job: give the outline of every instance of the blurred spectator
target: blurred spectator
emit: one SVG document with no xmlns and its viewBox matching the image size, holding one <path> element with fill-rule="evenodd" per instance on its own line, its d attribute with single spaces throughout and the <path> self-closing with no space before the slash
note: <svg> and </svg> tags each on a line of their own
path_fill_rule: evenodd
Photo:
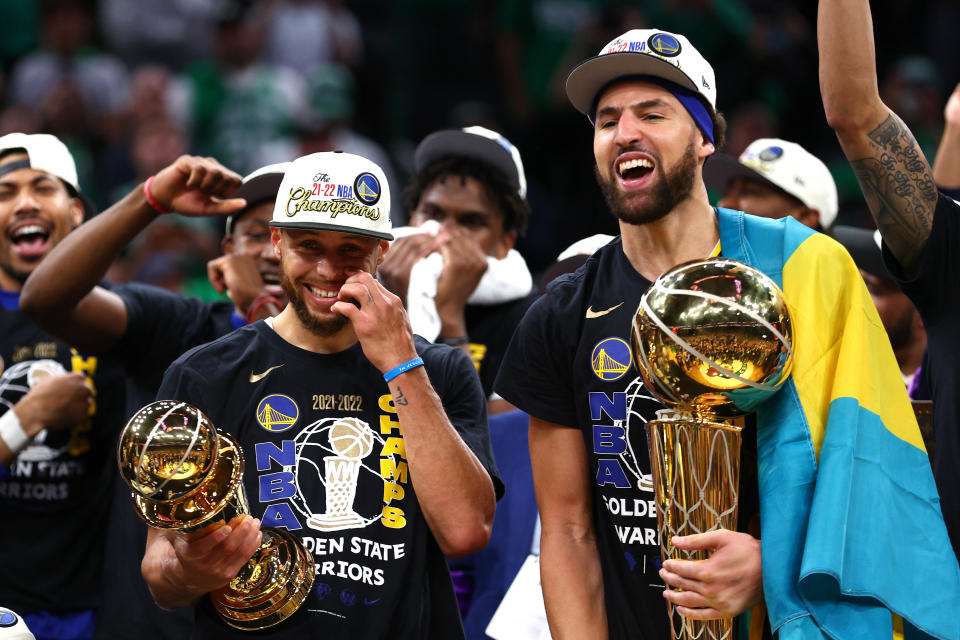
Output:
<svg viewBox="0 0 960 640">
<path fill-rule="evenodd" d="M 898 114 L 913 133 L 927 158 L 933 158 L 942 127 L 942 98 L 940 94 L 940 80 L 938 71 L 930 59 L 920 56 L 907 56 L 898 60 L 882 82 L 880 89 L 882 99 L 892 111 Z"/>
<path fill-rule="evenodd" d="M 0 67 L 5 67 L 12 61 L 28 53 L 36 46 L 39 12 L 36 0 L 4 0 L 0 5 Z"/>
<path fill-rule="evenodd" d="M 12 104 L 41 109 L 52 129 L 62 136 L 81 135 L 88 129 L 101 136 L 111 138 L 118 134 L 118 119 L 127 105 L 129 97 L 129 79 L 124 63 L 114 56 L 97 50 L 92 43 L 93 16 L 88 3 L 78 0 L 42 0 L 41 48 L 19 61 L 12 70 L 9 93 Z"/>
<path fill-rule="evenodd" d="M 189 88 L 194 141 L 201 154 L 215 157 L 229 167 L 241 173 L 248 173 L 261 165 L 288 160 L 298 154 L 294 135 L 295 117 L 303 109 L 304 87 L 302 76 L 292 70 L 265 63 L 261 59 L 264 25 L 255 11 L 232 6 L 220 16 L 216 32 L 214 59 L 196 61 L 184 70 L 183 77 Z"/>
<path fill-rule="evenodd" d="M 363 44 L 360 24 L 352 12 L 337 0 L 269 0 L 265 3 L 267 10 L 267 42 L 265 52 L 266 61 L 305 73 L 315 65 L 330 62 L 337 62 L 351 68 L 358 66 L 363 56 Z"/>
<path fill-rule="evenodd" d="M 732 111 L 728 120 L 727 141 L 723 151 L 732 156 L 738 156 L 745 151 L 751 142 L 763 138 L 775 138 L 779 125 L 778 118 L 771 108 L 762 102 L 750 102 L 741 105 Z"/>
<path fill-rule="evenodd" d="M 217 12 L 223 4 L 223 0 L 127 0 L 99 0 L 98 21 L 108 47 L 131 65 L 147 63 L 159 63 L 176 68 L 207 54 L 213 38 Z"/>
</svg>

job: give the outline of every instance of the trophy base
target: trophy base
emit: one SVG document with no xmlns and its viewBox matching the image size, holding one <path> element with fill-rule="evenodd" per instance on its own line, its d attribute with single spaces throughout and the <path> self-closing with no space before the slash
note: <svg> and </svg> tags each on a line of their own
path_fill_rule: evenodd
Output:
<svg viewBox="0 0 960 640">
<path fill-rule="evenodd" d="M 316 515 L 308 519 L 307 523 L 309 527 L 318 530 L 334 531 L 348 528 L 363 527 L 367 522 L 359 515 L 353 512 L 339 515 L 330 515 L 326 514 Z"/>
<path fill-rule="evenodd" d="M 295 537 L 282 528 L 264 527 L 261 545 L 255 554 L 228 585 L 219 591 L 209 594 L 214 606 L 226 624 L 241 630 L 257 630 L 275 626 L 295 613 L 310 594 L 315 575 L 315 567 L 312 555 Z"/>
</svg>

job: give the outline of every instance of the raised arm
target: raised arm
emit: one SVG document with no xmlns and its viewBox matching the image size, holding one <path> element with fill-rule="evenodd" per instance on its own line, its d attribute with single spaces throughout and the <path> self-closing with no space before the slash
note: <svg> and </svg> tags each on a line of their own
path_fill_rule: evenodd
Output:
<svg viewBox="0 0 960 640">
<path fill-rule="evenodd" d="M 953 190 L 960 189 L 960 85 L 959 83 L 946 103 L 944 110 L 945 126 L 933 166 L 933 174 L 937 185 L 942 188 Z"/>
<path fill-rule="evenodd" d="M 48 255 L 31 275 L 21 293 L 20 308 L 44 328 L 80 350 L 100 352 L 115 344 L 124 333 L 127 321 L 126 308 L 121 298 L 97 285 L 124 247 L 160 214 L 147 201 L 142 184 L 111 207 L 74 230 Z M 151 185 L 152 196 L 161 207 L 190 215 L 207 215 L 226 214 L 243 207 L 244 200 L 220 200 L 234 192 L 241 181 L 239 176 L 211 159 L 183 156 L 157 174 Z"/>
<path fill-rule="evenodd" d="M 916 272 L 918 261 L 931 231 L 934 211 L 938 197 L 932 171 L 910 130 L 879 98 L 871 13 L 867 0 L 820 0 L 818 13 L 819 79 L 826 116 L 854 170 L 869 208 L 887 245 L 908 277 Z"/>
<path fill-rule="evenodd" d="M 495 492 L 490 475 L 453 426 L 423 367 L 416 367 L 390 380 L 388 384 L 403 432 L 403 439 L 410 478 L 426 521 L 442 552 L 449 557 L 460 557 L 479 550 L 487 544 L 491 532 L 495 507 Z M 417 357 L 410 325 L 400 300 L 365 271 L 350 276 L 341 288 L 340 299 L 331 309 L 349 318 L 366 357 L 384 373 Z M 477 381 L 476 409 L 482 413 L 484 399 Z M 346 299 L 357 300 L 356 305 Z"/>
<path fill-rule="evenodd" d="M 535 491 L 541 519 L 540 568 L 545 605 L 552 637 L 558 640 L 588 638 L 600 640 L 608 636 L 602 577 L 592 517 L 592 502 L 586 450 L 579 430 L 565 427 L 530 417 L 529 440 Z"/>
</svg>

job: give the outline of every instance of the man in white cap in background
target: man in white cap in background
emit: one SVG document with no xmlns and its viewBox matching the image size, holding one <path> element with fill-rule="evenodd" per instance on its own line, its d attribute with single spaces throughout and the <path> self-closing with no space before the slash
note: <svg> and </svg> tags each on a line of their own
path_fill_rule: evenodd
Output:
<svg viewBox="0 0 960 640">
<path fill-rule="evenodd" d="M 274 628 L 270 637 L 343 639 L 392 637 L 408 639 L 464 637 L 443 556 L 463 556 L 487 544 L 497 495 L 503 492 L 490 452 L 482 391 L 469 358 L 460 350 L 413 337 L 402 303 L 373 277 L 391 241 L 390 197 L 382 171 L 370 161 L 348 153 L 328 152 L 299 157 L 284 175 L 271 222 L 271 239 L 280 261 L 281 282 L 290 303 L 271 321 L 256 322 L 217 341 L 187 352 L 168 369 L 157 397 L 181 400 L 201 409 L 216 426 L 238 437 L 248 464 L 243 478 L 251 514 L 231 521 L 230 525 L 189 540 L 169 531 L 150 530 L 142 571 L 157 603 L 166 608 L 197 605 L 197 634 L 202 638 L 247 637 L 219 620 L 206 594 L 227 585 L 260 545 L 259 523 L 287 528 L 315 554 L 317 574 L 309 597 L 296 614 Z M 332 480 L 315 477 L 332 447 L 331 428 L 345 423 L 370 445 L 355 451 L 356 475 L 349 476 L 352 520 L 334 527 L 321 524 L 336 515 L 324 510 L 338 501 L 325 493 L 340 490 Z M 267 404 L 288 418 L 280 426 L 265 418 Z M 267 476 L 282 479 L 265 493 L 258 488 Z M 260 456 L 263 446 L 277 453 Z"/>
<path fill-rule="evenodd" d="M 114 355 L 121 361 L 128 385 L 127 407 L 114 426 L 118 430 L 129 415 L 154 398 L 164 369 L 187 349 L 220 337 L 256 319 L 277 314 L 286 300 L 279 283 L 279 266 L 269 241 L 269 225 L 279 184 L 289 163 L 266 166 L 243 179 L 211 159 L 183 156 L 122 200 L 76 229 L 67 242 L 58 244 L 29 280 L 22 296 L 22 308 L 41 326 L 74 347 L 92 355 Z M 153 220 L 174 208 L 183 215 L 228 215 L 223 245 L 224 255 L 208 264 L 209 277 L 214 286 L 228 294 L 230 301 L 206 302 L 137 282 L 107 288 L 98 284 L 122 249 Z M 120 482 L 115 482 L 106 537 L 110 551 L 104 560 L 103 601 L 97 613 L 95 637 L 116 640 L 188 637 L 192 624 L 191 612 L 165 612 L 155 606 L 140 575 L 139 564 L 146 538 L 146 527 L 130 505 L 129 489 Z"/>
<path fill-rule="evenodd" d="M 751 608 L 750 627 L 759 634 L 766 618 L 781 637 L 820 637 L 823 621 L 847 638 L 862 626 L 872 638 L 893 635 L 890 608 L 915 625 L 949 626 L 947 602 L 960 597 L 960 587 L 935 553 L 947 539 L 919 435 L 892 351 L 852 259 L 835 241 L 788 218 L 773 220 L 710 206 L 702 175 L 703 163 L 722 143 L 724 124 L 717 114 L 714 71 L 685 37 L 653 28 L 623 34 L 572 71 L 565 86 L 571 102 L 593 124 L 596 174 L 609 207 L 619 220 L 621 236 L 595 252 L 577 272 L 559 277 L 531 307 L 513 336 L 495 385 L 497 392 L 531 416 L 529 439 L 535 487 L 542 525 L 540 570 L 548 620 L 554 638 L 668 638 L 665 598 L 685 617 L 703 619 L 736 616 Z M 755 266 L 777 282 L 789 302 L 795 337 L 793 371 L 781 390 L 761 406 L 742 434 L 739 533 L 723 529 L 670 539 L 675 548 L 708 550 L 705 561 L 660 560 L 660 544 L 644 427 L 662 405 L 644 388 L 631 363 L 630 324 L 643 292 L 665 271 L 682 262 L 718 255 Z M 910 592 L 936 593 L 935 607 L 919 607 Z M 869 508 L 881 501 L 904 506 L 905 513 L 888 514 Z M 756 514 L 759 503 L 762 538 L 743 532 Z M 903 546 L 880 549 L 875 543 L 878 532 Z M 834 592 L 821 588 L 820 578 L 841 583 Z M 854 601 L 840 595 L 851 590 L 864 596 Z M 844 550 L 841 567 L 834 549 Z"/>
<path fill-rule="evenodd" d="M 763 138 L 753 141 L 738 158 L 722 153 L 715 154 L 705 163 L 703 174 L 706 185 L 721 195 L 718 206 L 776 219 L 789 215 L 809 227 L 819 231 L 829 231 L 838 214 L 838 198 L 836 184 L 826 165 L 798 144 L 775 138 Z"/>
<path fill-rule="evenodd" d="M 72 156 L 60 140 L 51 135 L 15 133 L 0 137 L 0 305 L 0 485 L 0 602 L 26 618 L 38 637 L 89 637 L 100 596 L 99 582 L 107 527 L 107 501 L 102 499 L 112 480 L 112 438 L 124 417 L 124 382 L 117 358 L 99 358 L 74 350 L 38 327 L 19 309 L 22 285 L 54 248 L 83 221 L 85 209 Z"/>
<path fill-rule="evenodd" d="M 386 287 L 404 299 L 415 333 L 436 342 L 458 346 L 471 355 L 488 398 L 493 395 L 493 382 L 512 332 L 537 293 L 524 258 L 513 247 L 527 225 L 531 211 L 526 199 L 527 183 L 519 150 L 500 133 L 478 126 L 432 132 L 418 145 L 414 158 L 415 174 L 404 193 L 404 204 L 411 227 L 400 229 L 379 273 Z M 509 408 L 494 396 L 490 403 L 490 412 L 499 412 Z"/>
</svg>

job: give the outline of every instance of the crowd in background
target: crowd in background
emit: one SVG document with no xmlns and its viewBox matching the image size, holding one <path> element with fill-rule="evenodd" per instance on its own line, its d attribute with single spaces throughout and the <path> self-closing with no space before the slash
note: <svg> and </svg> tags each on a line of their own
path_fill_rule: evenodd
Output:
<svg viewBox="0 0 960 640">
<path fill-rule="evenodd" d="M 829 164 L 840 189 L 839 224 L 870 224 L 855 180 L 823 116 L 816 76 L 815 4 L 794 1 L 770 3 L 757 0 L 502 0 L 393 2 L 314 0 L 13 0 L 0 4 L 0 55 L 3 102 L 0 132 L 51 132 L 66 141 L 77 161 L 82 186 L 101 210 L 184 152 L 213 156 L 242 175 L 265 164 L 338 147 L 370 157 L 384 168 L 396 193 L 410 177 L 414 145 L 428 132 L 444 127 L 481 124 L 505 133 L 525 155 L 533 214 L 528 232 L 518 245 L 534 272 L 542 270 L 572 241 L 597 232 L 616 233 L 614 220 L 605 213 L 594 181 L 569 177 L 590 175 L 592 159 L 580 153 L 593 131 L 566 102 L 562 84 L 571 66 L 628 28 L 651 26 L 686 34 L 716 69 L 721 109 L 730 125 L 726 152 L 737 156 L 754 138 L 775 137 L 798 141 Z M 951 30 L 960 18 L 960 6 L 940 0 L 925 0 L 908 4 L 879 3 L 875 6 L 882 98 L 912 129 L 931 161 L 942 127 L 942 106 L 960 72 L 960 44 Z M 180 220 L 156 226 L 132 247 L 109 275 L 118 281 L 139 280 L 206 297 L 216 293 L 206 285 L 204 264 L 217 254 L 221 226 Z M 403 223 L 403 211 L 394 210 L 395 223 Z"/>
</svg>

